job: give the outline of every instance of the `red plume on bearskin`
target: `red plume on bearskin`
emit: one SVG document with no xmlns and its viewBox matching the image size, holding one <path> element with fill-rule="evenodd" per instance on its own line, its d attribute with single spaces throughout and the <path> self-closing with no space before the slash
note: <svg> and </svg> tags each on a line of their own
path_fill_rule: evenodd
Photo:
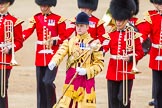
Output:
<svg viewBox="0 0 162 108">
<path fill-rule="evenodd" d="M 88 8 L 94 11 L 97 9 L 98 4 L 98 0 L 77 0 L 78 6 L 78 8 Z"/>
</svg>

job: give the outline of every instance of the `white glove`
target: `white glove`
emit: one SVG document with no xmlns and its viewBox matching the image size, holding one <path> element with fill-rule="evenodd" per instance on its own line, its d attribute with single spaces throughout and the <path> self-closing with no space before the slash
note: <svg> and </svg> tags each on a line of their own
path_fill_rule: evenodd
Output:
<svg viewBox="0 0 162 108">
<path fill-rule="evenodd" d="M 106 39 L 106 40 L 103 41 L 102 45 L 105 46 L 103 45 L 108 45 L 110 41 Z"/>
<path fill-rule="evenodd" d="M 85 68 L 77 67 L 76 70 L 78 73 L 78 75 L 86 75 L 86 73 L 87 73 Z"/>
<path fill-rule="evenodd" d="M 95 40 L 91 43 L 90 47 L 92 48 L 96 48 L 98 43 L 99 44 L 100 44 L 100 40 L 98 39 L 96 40 Z"/>
<path fill-rule="evenodd" d="M 56 63 L 52 61 L 50 61 L 48 65 L 48 68 L 52 71 L 56 65 Z"/>
</svg>

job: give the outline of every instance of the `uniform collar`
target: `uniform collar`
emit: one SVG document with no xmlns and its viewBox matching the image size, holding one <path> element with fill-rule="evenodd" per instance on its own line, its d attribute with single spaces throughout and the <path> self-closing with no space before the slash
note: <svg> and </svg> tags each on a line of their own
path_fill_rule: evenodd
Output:
<svg viewBox="0 0 162 108">
<path fill-rule="evenodd" d="M 126 28 L 126 26 L 124 29 L 120 30 L 117 29 L 118 32 L 125 32 Z"/>
<path fill-rule="evenodd" d="M 88 33 L 84 33 L 86 34 L 78 35 L 77 34 L 77 38 L 82 39 L 84 39 L 90 36 Z"/>
<path fill-rule="evenodd" d="M 53 12 L 50 12 L 46 14 L 42 13 L 43 16 L 47 16 L 51 14 Z"/>
<path fill-rule="evenodd" d="M 7 12 L 3 14 L 0 14 L 0 17 L 4 17 L 8 15 L 10 13 Z"/>
<path fill-rule="evenodd" d="M 117 31 L 121 32 L 125 32 L 127 28 L 128 29 L 130 26 L 130 24 L 128 22 L 125 27 L 121 30 L 116 29 L 118 30 Z"/>
<path fill-rule="evenodd" d="M 125 29 L 121 30 L 116 30 L 119 32 L 125 32 Z"/>
<path fill-rule="evenodd" d="M 154 15 L 158 15 L 157 14 L 161 16 L 162 16 L 162 12 L 161 14 L 160 12 L 157 8 L 157 10 L 153 10 L 157 13 Z"/>
<path fill-rule="evenodd" d="M 161 14 L 159 10 L 158 12 L 160 16 L 162 16 L 162 12 Z"/>
</svg>

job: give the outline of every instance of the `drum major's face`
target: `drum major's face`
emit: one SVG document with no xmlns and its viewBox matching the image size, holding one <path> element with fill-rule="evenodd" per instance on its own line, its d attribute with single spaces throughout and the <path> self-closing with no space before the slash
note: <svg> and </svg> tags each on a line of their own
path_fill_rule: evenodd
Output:
<svg viewBox="0 0 162 108">
<path fill-rule="evenodd" d="M 76 24 L 76 31 L 78 35 L 81 35 L 86 33 L 89 27 L 88 25 L 84 24 Z"/>
</svg>

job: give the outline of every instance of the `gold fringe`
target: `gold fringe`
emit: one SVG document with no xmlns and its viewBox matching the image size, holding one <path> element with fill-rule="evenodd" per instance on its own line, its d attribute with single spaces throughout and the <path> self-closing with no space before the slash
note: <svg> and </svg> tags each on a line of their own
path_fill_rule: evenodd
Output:
<svg viewBox="0 0 162 108">
<path fill-rule="evenodd" d="M 70 86 L 66 93 L 60 101 L 56 107 L 56 105 L 52 108 L 69 108 L 69 106 L 72 100 L 73 102 L 72 108 L 75 108 L 76 103 L 78 103 L 78 108 L 96 108 L 96 94 L 94 88 L 91 89 L 91 94 L 84 93 L 83 95 L 78 95 L 79 93 L 84 92 L 85 92 L 84 88 L 80 87 L 77 91 L 74 91 L 74 87 L 75 86 L 71 85 Z M 64 87 L 65 88 L 68 86 L 65 84 Z"/>
<path fill-rule="evenodd" d="M 91 92 L 92 93 L 88 94 L 85 92 L 85 88 L 81 87 L 79 87 L 77 91 L 74 90 L 74 86 L 72 85 L 70 85 L 69 89 L 66 91 L 65 96 L 67 96 L 73 99 L 73 100 L 77 100 L 75 101 L 80 102 L 84 100 L 88 101 L 92 101 L 91 102 L 95 100 L 96 98 L 96 94 L 94 88 L 91 88 Z M 63 88 L 64 91 L 68 85 L 66 83 Z"/>
<path fill-rule="evenodd" d="M 79 87 L 77 91 L 74 90 L 74 86 L 72 85 L 70 85 L 69 89 L 66 91 L 65 96 L 67 96 L 79 102 L 80 101 L 82 101 L 84 97 L 84 90 L 85 92 L 84 88 L 80 87 Z M 63 88 L 63 92 L 67 87 L 68 86 L 66 83 Z"/>
<path fill-rule="evenodd" d="M 85 100 L 86 98 L 88 102 L 90 101 L 94 101 L 96 98 L 96 94 L 94 88 L 91 88 L 91 94 L 87 94 L 86 92 L 85 96 Z"/>
</svg>

